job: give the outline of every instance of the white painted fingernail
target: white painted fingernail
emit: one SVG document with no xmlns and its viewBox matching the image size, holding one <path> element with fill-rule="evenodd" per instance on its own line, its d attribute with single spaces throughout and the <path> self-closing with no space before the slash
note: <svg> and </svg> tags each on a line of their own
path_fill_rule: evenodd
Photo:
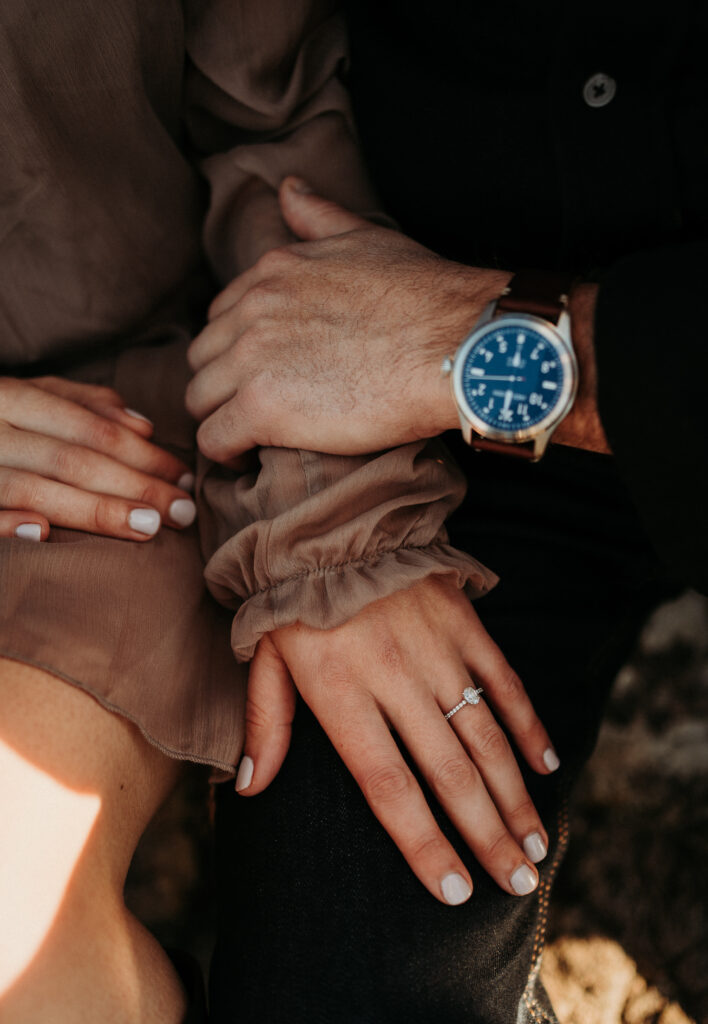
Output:
<svg viewBox="0 0 708 1024">
<path fill-rule="evenodd" d="M 160 529 L 161 523 L 161 519 L 160 515 L 156 510 L 141 508 L 131 510 L 128 519 L 130 527 L 135 531 L 147 535 L 152 536 Z"/>
<path fill-rule="evenodd" d="M 130 416 L 146 423 L 150 425 L 150 426 L 154 426 L 153 422 L 147 417 L 141 413 L 133 409 L 125 407 L 123 410 L 124 413 Z"/>
<path fill-rule="evenodd" d="M 186 472 L 177 480 L 177 487 L 183 490 L 191 493 L 193 490 L 195 482 L 194 474 L 190 472 Z"/>
<path fill-rule="evenodd" d="M 472 888 L 462 875 L 458 873 L 450 873 L 443 878 L 441 882 L 441 888 L 444 898 L 449 905 L 458 905 L 467 901 L 470 897 L 472 893 Z"/>
<path fill-rule="evenodd" d="M 527 895 L 536 889 L 538 882 L 538 877 L 528 865 L 521 865 L 512 875 L 510 879 L 510 884 L 516 894 L 520 895 Z"/>
<path fill-rule="evenodd" d="M 41 536 L 42 530 L 40 525 L 35 523 L 22 523 L 17 526 L 15 530 L 15 535 L 17 538 L 26 539 L 34 541 L 41 541 Z"/>
<path fill-rule="evenodd" d="M 192 524 L 196 516 L 196 505 L 191 499 L 175 499 L 169 507 L 169 516 L 172 522 L 179 526 L 186 527 Z"/>
<path fill-rule="evenodd" d="M 543 761 L 548 770 L 552 772 L 558 769 L 560 765 L 560 761 L 553 748 L 549 747 L 543 752 Z"/>
<path fill-rule="evenodd" d="M 534 832 L 526 837 L 523 842 L 523 848 L 525 853 L 533 863 L 537 863 L 543 860 L 547 854 L 547 847 L 540 833 Z"/>
<path fill-rule="evenodd" d="M 236 792 L 249 788 L 252 781 L 254 772 L 254 760 L 245 754 L 240 763 L 235 785 Z"/>
</svg>

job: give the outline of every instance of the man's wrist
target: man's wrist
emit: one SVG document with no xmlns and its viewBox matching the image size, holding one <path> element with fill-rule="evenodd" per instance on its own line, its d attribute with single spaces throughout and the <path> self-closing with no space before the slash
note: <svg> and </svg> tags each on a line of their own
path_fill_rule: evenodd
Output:
<svg viewBox="0 0 708 1024">
<path fill-rule="evenodd" d="M 578 393 L 571 409 L 553 434 L 552 441 L 566 445 L 606 453 L 611 451 L 600 420 L 597 402 L 597 375 L 594 348 L 594 312 L 598 288 L 597 284 L 580 284 L 573 288 L 569 300 L 571 335 L 578 364 L 579 376 Z M 446 356 L 453 356 L 458 345 L 474 328 L 476 323 L 488 304 L 500 298 L 513 275 L 509 272 L 471 268 L 460 268 L 461 272 L 467 272 L 467 277 L 461 279 L 470 292 L 460 306 L 459 337 L 441 339 L 435 354 L 438 360 L 432 415 L 435 434 L 451 429 L 459 428 L 460 421 L 449 378 L 438 369 Z"/>
<path fill-rule="evenodd" d="M 569 413 L 559 425 L 552 438 L 553 442 L 606 454 L 611 452 L 599 415 L 597 399 L 597 372 L 594 345 L 594 315 L 598 289 L 598 284 L 581 284 L 573 288 L 569 301 L 569 310 L 571 322 L 571 333 L 579 371 L 577 396 Z"/>
<path fill-rule="evenodd" d="M 458 347 L 473 330 L 487 306 L 501 297 L 513 275 L 506 271 L 464 267 L 460 266 L 461 286 L 464 290 L 464 300 L 460 302 L 459 315 L 455 318 L 454 329 L 436 344 L 434 356 L 435 389 L 433 395 L 431 436 L 460 427 L 460 418 L 454 398 L 449 376 L 441 370 L 446 357 L 453 358 Z"/>
</svg>

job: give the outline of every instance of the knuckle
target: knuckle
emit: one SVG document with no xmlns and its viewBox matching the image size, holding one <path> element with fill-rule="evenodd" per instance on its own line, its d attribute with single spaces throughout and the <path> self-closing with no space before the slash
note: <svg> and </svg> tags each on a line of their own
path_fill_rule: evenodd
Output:
<svg viewBox="0 0 708 1024">
<path fill-rule="evenodd" d="M 387 672 L 394 675 L 398 675 L 403 671 L 404 665 L 404 657 L 400 644 L 395 638 L 388 636 L 379 641 L 376 651 L 376 660 Z"/>
<path fill-rule="evenodd" d="M 84 461 L 80 456 L 80 451 L 74 445 L 68 444 L 60 444 L 56 447 L 53 458 L 54 468 L 58 478 L 64 480 L 75 480 L 80 474 Z"/>
<path fill-rule="evenodd" d="M 187 411 L 193 418 L 198 419 L 201 414 L 204 400 L 200 384 L 200 379 L 198 375 L 189 380 L 185 393 L 185 403 Z"/>
<path fill-rule="evenodd" d="M 252 731 L 263 732 L 267 730 L 271 723 L 271 718 L 266 709 L 251 697 L 247 698 L 245 717 L 247 728 Z"/>
<path fill-rule="evenodd" d="M 260 376 L 254 376 L 239 389 L 238 396 L 238 402 L 241 413 L 249 423 L 268 423 L 272 414 L 279 406 L 275 401 L 274 389 L 268 387 Z"/>
<path fill-rule="evenodd" d="M 271 278 L 267 278 L 258 282 L 251 286 L 241 299 L 239 305 L 241 315 L 247 319 L 250 313 L 255 320 L 264 313 L 271 305 L 273 301 L 280 293 L 281 289 L 277 282 Z"/>
<path fill-rule="evenodd" d="M 39 493 L 39 480 L 10 470 L 0 474 L 0 482 L 3 506 L 10 509 L 25 509 L 30 512 L 35 509 L 38 503 Z"/>
<path fill-rule="evenodd" d="M 324 656 L 312 669 L 314 680 L 319 688 L 327 692 L 331 700 L 335 702 L 341 713 L 346 717 L 356 716 L 361 710 L 361 694 L 352 673 L 335 658 L 331 656 Z"/>
<path fill-rule="evenodd" d="M 286 271 L 291 268 L 298 258 L 295 252 L 289 246 L 282 246 L 271 249 L 261 257 L 257 264 L 259 268 L 265 275 L 275 274 Z"/>
<path fill-rule="evenodd" d="M 114 533 L 118 530 L 125 527 L 125 518 L 120 515 L 113 500 L 109 497 L 98 496 L 94 502 L 92 512 L 92 526 L 96 532 L 101 534 Z"/>
<path fill-rule="evenodd" d="M 538 816 L 534 805 L 530 797 L 527 794 L 516 801 L 508 813 L 511 819 L 517 821 L 522 821 L 537 820 Z"/>
<path fill-rule="evenodd" d="M 232 370 L 244 370 L 249 362 L 256 367 L 262 363 L 263 347 L 277 337 L 277 332 L 272 331 L 270 324 L 264 317 L 256 322 L 249 325 L 231 348 L 229 353 Z"/>
<path fill-rule="evenodd" d="M 448 844 L 442 835 L 437 832 L 428 832 L 416 838 L 411 845 L 411 855 L 417 861 L 427 861 L 438 860 L 448 854 Z"/>
<path fill-rule="evenodd" d="M 372 769 L 366 776 L 362 785 L 363 792 L 370 803 L 377 805 L 385 805 L 398 803 L 404 801 L 410 793 L 412 780 L 407 771 L 401 766 L 394 764 L 381 764 Z"/>
<path fill-rule="evenodd" d="M 102 385 L 90 385 L 90 392 L 96 399 L 104 401 L 109 404 L 115 404 L 122 403 L 123 399 L 122 398 L 115 389 Z"/>
<path fill-rule="evenodd" d="M 220 437 L 220 433 L 214 429 L 208 420 L 203 422 L 197 430 L 196 439 L 198 449 L 205 457 L 214 461 L 218 461 L 222 454 L 222 450 L 219 443 Z"/>
<path fill-rule="evenodd" d="M 513 732 L 516 741 L 521 747 L 526 749 L 537 746 L 542 747 L 547 745 L 546 734 L 544 727 L 538 719 L 534 716 L 531 720 L 514 725 Z"/>
<path fill-rule="evenodd" d="M 525 696 L 525 690 L 520 678 L 510 666 L 506 666 L 495 681 L 495 694 L 500 701 L 512 703 Z"/>
<path fill-rule="evenodd" d="M 112 450 L 118 447 L 122 438 L 122 432 L 119 426 L 112 421 L 99 416 L 97 416 L 91 426 L 89 433 L 89 442 L 92 447 L 101 450 Z"/>
<path fill-rule="evenodd" d="M 439 762 L 433 770 L 432 779 L 433 788 L 438 796 L 442 798 L 454 798 L 469 793 L 474 786 L 477 778 L 476 773 L 470 761 L 464 757 L 453 757 Z"/>
<path fill-rule="evenodd" d="M 166 499 L 165 488 L 156 481 L 149 481 L 142 486 L 134 499 L 152 508 L 161 508 L 165 503 Z"/>
<path fill-rule="evenodd" d="M 509 851 L 509 846 L 512 842 L 508 833 L 502 829 L 496 829 L 489 835 L 484 837 L 478 845 L 478 853 L 479 859 L 489 862 L 501 861 Z"/>
<path fill-rule="evenodd" d="M 474 734 L 474 750 L 487 761 L 496 761 L 504 759 L 510 754 L 510 746 L 504 732 L 494 723 L 482 727 Z"/>
</svg>

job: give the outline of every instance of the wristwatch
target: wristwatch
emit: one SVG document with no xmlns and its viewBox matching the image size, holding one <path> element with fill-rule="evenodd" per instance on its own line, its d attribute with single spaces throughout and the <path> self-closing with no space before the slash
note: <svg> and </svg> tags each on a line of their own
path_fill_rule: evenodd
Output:
<svg viewBox="0 0 708 1024">
<path fill-rule="evenodd" d="M 577 391 L 578 370 L 570 333 L 570 319 L 567 307 L 571 276 L 523 270 L 516 274 L 501 297 L 487 307 L 472 332 L 462 343 L 453 358 L 448 357 L 443 363 L 443 373 L 449 374 L 465 441 L 475 449 L 498 452 L 537 462 L 542 457 L 553 432 L 571 408 Z"/>
</svg>

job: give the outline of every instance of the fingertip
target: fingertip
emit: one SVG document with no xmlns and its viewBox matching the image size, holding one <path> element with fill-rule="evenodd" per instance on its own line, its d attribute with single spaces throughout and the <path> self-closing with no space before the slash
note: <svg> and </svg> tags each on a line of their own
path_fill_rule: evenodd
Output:
<svg viewBox="0 0 708 1024">
<path fill-rule="evenodd" d="M 529 895 L 538 887 L 539 881 L 539 877 L 537 872 L 530 864 L 521 864 L 512 874 L 509 881 L 513 893 L 519 896 Z"/>
<path fill-rule="evenodd" d="M 315 191 L 309 183 L 304 179 L 295 175 L 288 175 L 282 180 L 280 188 L 281 195 L 293 194 L 300 195 L 312 195 Z"/>
<path fill-rule="evenodd" d="M 544 751 L 542 757 L 545 768 L 549 774 L 555 772 L 560 766 L 560 760 L 553 747 L 549 745 Z"/>
<path fill-rule="evenodd" d="M 154 431 L 154 423 L 146 416 L 140 412 L 131 408 L 125 407 L 122 408 L 106 407 L 114 413 L 116 418 L 123 422 L 126 426 L 144 437 L 150 437 Z"/>
<path fill-rule="evenodd" d="M 157 534 L 162 524 L 160 513 L 157 510 L 148 508 L 133 508 L 128 515 L 128 527 L 137 535 L 135 539 L 145 540 L 149 539 Z"/>
<path fill-rule="evenodd" d="M 547 838 L 539 831 L 535 831 L 526 836 L 523 840 L 522 844 L 524 852 L 531 862 L 535 864 L 539 863 L 547 857 L 548 849 L 548 843 Z"/>
<path fill-rule="evenodd" d="M 42 521 L 30 521 L 19 523 L 14 530 L 14 536 L 19 539 L 27 540 L 35 542 L 40 542 L 47 539 L 49 532 L 49 524 L 46 520 Z"/>
<path fill-rule="evenodd" d="M 253 780 L 255 765 L 253 760 L 249 755 L 244 755 L 241 760 L 238 770 L 235 783 L 235 792 L 241 793 L 250 787 Z"/>
<path fill-rule="evenodd" d="M 473 890 L 473 886 L 469 877 L 459 872 L 450 872 L 442 878 L 440 885 L 443 902 L 450 906 L 455 906 L 460 905 L 468 901 L 472 895 Z"/>
<path fill-rule="evenodd" d="M 197 512 L 196 503 L 190 498 L 178 498 L 171 502 L 168 512 L 170 524 L 179 529 L 190 527 L 196 518 Z"/>
</svg>

